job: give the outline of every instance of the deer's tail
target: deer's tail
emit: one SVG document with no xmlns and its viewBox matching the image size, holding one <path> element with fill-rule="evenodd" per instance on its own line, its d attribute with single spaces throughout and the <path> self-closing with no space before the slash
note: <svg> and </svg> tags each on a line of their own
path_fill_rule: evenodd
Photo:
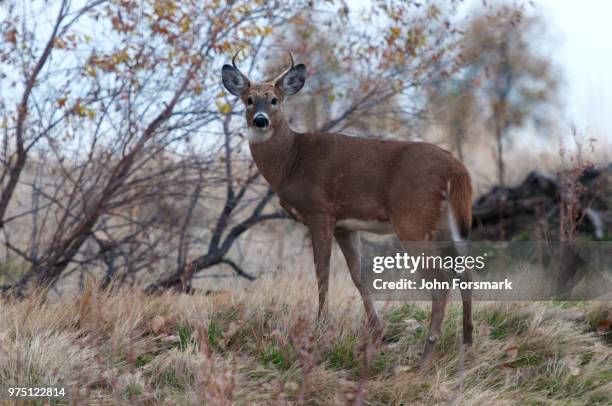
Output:
<svg viewBox="0 0 612 406">
<path fill-rule="evenodd" d="M 467 171 L 461 171 L 453 174 L 450 179 L 448 187 L 448 201 L 449 203 L 448 218 L 449 227 L 453 241 L 463 241 L 469 239 L 469 237 L 472 221 L 472 208 L 471 204 L 472 198 L 472 189 L 470 177 Z"/>
</svg>

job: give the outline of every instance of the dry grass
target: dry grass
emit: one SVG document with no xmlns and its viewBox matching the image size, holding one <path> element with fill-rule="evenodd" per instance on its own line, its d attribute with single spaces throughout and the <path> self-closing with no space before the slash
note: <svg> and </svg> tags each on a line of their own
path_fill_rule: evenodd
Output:
<svg viewBox="0 0 612 406">
<path fill-rule="evenodd" d="M 423 374 L 415 370 L 425 334 L 428 313 L 426 304 L 412 303 L 387 304 L 379 309 L 386 319 L 390 342 L 378 348 L 368 345 L 362 326 L 363 318 L 361 304 L 347 278 L 333 278 L 329 314 L 325 323 L 315 324 L 315 282 L 296 273 L 260 279 L 247 290 L 238 290 L 209 296 L 168 294 L 151 298 L 127 289 L 110 295 L 90 288 L 77 298 L 66 297 L 44 303 L 39 294 L 19 303 L 0 303 L 0 383 L 24 386 L 49 385 L 63 386 L 76 404 L 294 404 L 343 404 L 362 395 L 370 405 L 462 403 L 467 404 L 596 404 L 612 403 L 612 349 L 604 338 L 592 332 L 602 318 L 611 317 L 609 303 L 477 303 L 475 313 L 476 334 L 474 347 L 465 353 L 459 350 L 461 309 L 454 303 L 448 313 L 434 368 Z"/>
</svg>

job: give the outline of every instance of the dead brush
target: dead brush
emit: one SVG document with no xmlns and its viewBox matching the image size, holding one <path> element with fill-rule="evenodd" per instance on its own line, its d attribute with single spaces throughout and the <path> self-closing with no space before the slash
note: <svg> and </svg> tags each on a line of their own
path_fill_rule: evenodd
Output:
<svg viewBox="0 0 612 406">
<path fill-rule="evenodd" d="M 299 363 L 301 367 L 301 380 L 296 398 L 298 405 L 304 403 L 309 377 L 316 365 L 318 356 L 315 345 L 316 339 L 311 326 L 303 314 L 297 320 L 290 332 L 289 337 L 291 343 L 296 349 L 298 355 Z"/>
<path fill-rule="evenodd" d="M 478 327 L 475 350 L 468 352 L 463 360 L 458 350 L 460 306 L 451 306 L 448 322 L 444 324 L 441 347 L 434 372 L 416 372 L 419 347 L 428 310 L 420 304 L 391 304 L 381 309 L 397 340 L 378 346 L 364 326 L 365 322 L 358 297 L 348 300 L 355 292 L 346 290 L 347 283 L 332 283 L 332 309 L 319 325 L 314 322 L 312 295 L 303 287 L 315 279 L 296 284 L 294 275 L 282 274 L 269 281 L 259 280 L 251 291 L 236 290 L 230 299 L 213 306 L 212 297 L 171 293 L 150 297 L 125 288 L 109 294 L 93 288 L 82 296 L 43 301 L 0 302 L 0 382 L 20 384 L 38 383 L 66 387 L 71 404 L 292 405 L 349 405 L 450 404 L 456 401 L 465 404 L 610 404 L 610 366 L 612 350 L 602 333 L 608 331 L 609 304 L 544 302 L 501 304 L 477 304 L 475 315 Z M 267 344 L 275 345 L 285 362 L 277 364 L 261 358 Z M 405 324 L 405 320 L 419 320 L 419 330 Z M 334 363 L 339 348 L 349 357 Z M 231 327 L 232 323 L 242 326 L 240 331 Z"/>
<path fill-rule="evenodd" d="M 361 372 L 360 376 L 351 394 L 349 395 L 347 400 L 351 400 L 353 405 L 360 406 L 364 404 L 367 398 L 367 386 L 373 357 L 375 354 L 380 343 L 376 344 L 367 332 L 367 327 L 361 335 L 361 342 L 358 347 L 358 351 L 360 354 L 362 359 Z"/>
<path fill-rule="evenodd" d="M 199 341 L 199 351 L 203 359 L 197 375 L 198 386 L 202 388 L 198 392 L 200 404 L 206 404 L 224 406 L 230 406 L 234 405 L 234 399 L 236 384 L 236 373 L 237 367 L 235 358 L 230 361 L 231 368 L 219 363 L 217 358 L 210 347 L 208 337 L 208 328 L 201 327 L 197 329 Z"/>
<path fill-rule="evenodd" d="M 566 166 L 558 172 L 559 186 L 559 238 L 560 242 L 559 263 L 559 269 L 556 282 L 558 293 L 562 299 L 570 292 L 573 284 L 578 283 L 581 276 L 577 268 L 578 255 L 576 243 L 578 236 L 578 230 L 584 222 L 586 216 L 597 217 L 591 207 L 594 197 L 587 201 L 587 189 L 581 180 L 586 172 L 594 167 L 583 158 L 584 147 L 587 142 L 585 136 L 573 128 L 571 133 L 575 146 L 575 152 L 570 153 L 561 145 L 560 150 L 561 164 Z M 595 140 L 589 138 L 588 145 L 593 151 Z M 597 224 L 597 221 L 590 220 L 592 224 Z M 595 235 L 600 234 L 596 229 Z"/>
<path fill-rule="evenodd" d="M 585 135 L 578 132 L 577 128 L 573 128 L 571 133 L 576 149 L 574 153 L 570 153 L 562 144 L 559 151 L 561 159 L 561 165 L 566 167 L 559 170 L 558 173 L 560 196 L 559 223 L 559 236 L 561 241 L 571 242 L 576 240 L 578 228 L 589 211 L 590 201 L 585 204 L 582 201 L 587 189 L 580 181 L 585 171 L 593 168 L 593 164 L 584 158 L 584 152 L 585 144 L 593 152 L 595 139 L 586 139 Z"/>
</svg>

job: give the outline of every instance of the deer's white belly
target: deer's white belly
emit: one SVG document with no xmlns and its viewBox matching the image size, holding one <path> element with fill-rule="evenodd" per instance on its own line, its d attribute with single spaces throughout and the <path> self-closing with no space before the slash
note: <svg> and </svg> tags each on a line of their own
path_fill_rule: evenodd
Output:
<svg viewBox="0 0 612 406">
<path fill-rule="evenodd" d="M 364 231 L 379 234 L 393 234 L 393 228 L 389 222 L 384 222 L 376 220 L 343 219 L 338 221 L 335 226 L 338 229 L 343 229 L 355 231 Z"/>
</svg>

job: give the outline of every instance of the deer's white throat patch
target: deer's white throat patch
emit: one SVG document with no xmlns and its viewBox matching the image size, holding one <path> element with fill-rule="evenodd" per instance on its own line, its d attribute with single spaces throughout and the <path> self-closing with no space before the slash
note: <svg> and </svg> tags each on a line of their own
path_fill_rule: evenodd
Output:
<svg viewBox="0 0 612 406">
<path fill-rule="evenodd" d="M 252 143 L 258 143 L 266 141 L 272 136 L 273 132 L 271 129 L 263 130 L 257 130 L 251 127 L 249 127 L 247 131 L 247 137 L 249 142 Z"/>
</svg>

